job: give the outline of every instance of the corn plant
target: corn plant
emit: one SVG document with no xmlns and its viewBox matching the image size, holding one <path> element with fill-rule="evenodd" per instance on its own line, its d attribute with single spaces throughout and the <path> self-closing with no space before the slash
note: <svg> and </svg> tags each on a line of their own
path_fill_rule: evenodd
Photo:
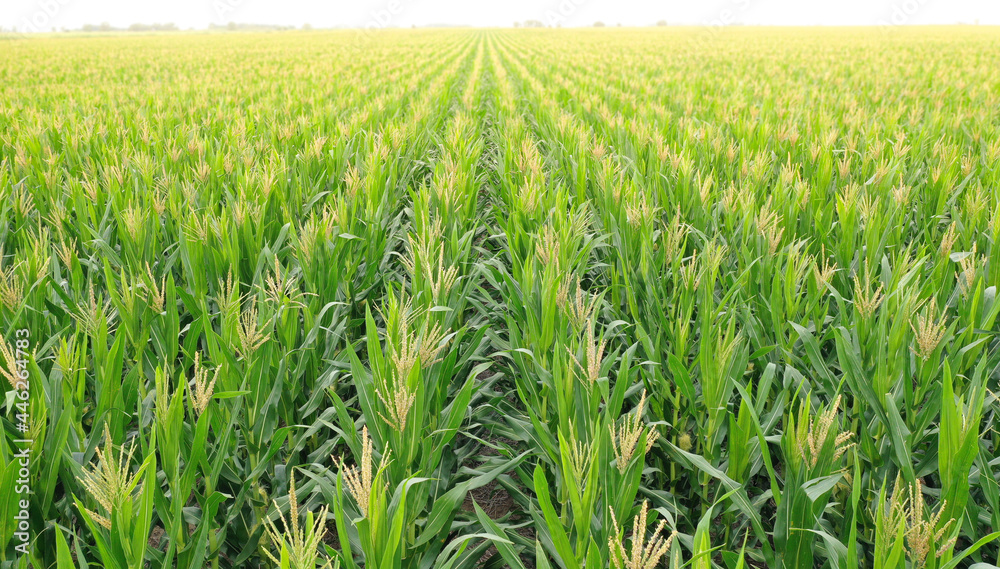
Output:
<svg viewBox="0 0 1000 569">
<path fill-rule="evenodd" d="M 5 381 L 0 458 L 0 567 L 301 568 L 689 567 L 982 568 L 1000 565 L 1000 401 L 997 285 L 1000 278 L 1000 74 L 995 29 L 966 26 L 890 30 L 624 29 L 384 30 L 358 38 L 353 32 L 91 34 L 3 38 L 0 132 L 0 373 Z"/>
</svg>

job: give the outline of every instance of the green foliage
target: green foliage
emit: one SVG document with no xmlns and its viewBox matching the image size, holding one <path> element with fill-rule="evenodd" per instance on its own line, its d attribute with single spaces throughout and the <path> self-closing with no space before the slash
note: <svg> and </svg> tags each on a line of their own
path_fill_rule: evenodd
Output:
<svg viewBox="0 0 1000 569">
<path fill-rule="evenodd" d="M 362 40 L 347 32 L 11 39 L 0 67 L 0 370 L 7 382 L 0 453 L 0 567 L 460 569 L 504 567 L 946 569 L 1000 565 L 1000 406 L 997 284 L 1000 279 L 1000 60 L 994 29 L 940 28 L 904 31 L 617 30 L 387 31 Z M 30 453 L 29 553 L 21 556 L 13 536 L 24 450 Z"/>
</svg>

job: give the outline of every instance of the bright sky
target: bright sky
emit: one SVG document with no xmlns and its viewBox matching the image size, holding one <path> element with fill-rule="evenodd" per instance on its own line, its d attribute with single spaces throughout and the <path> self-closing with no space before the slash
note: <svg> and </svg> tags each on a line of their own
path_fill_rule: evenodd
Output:
<svg viewBox="0 0 1000 569">
<path fill-rule="evenodd" d="M 753 25 L 909 25 L 965 23 L 1000 24 L 1000 3 L 995 0 L 704 0 L 698 3 L 685 0 L 263 0 L 0 0 L 0 27 L 22 31 L 44 31 L 107 22 L 116 27 L 126 27 L 133 23 L 174 23 L 183 28 L 204 28 L 211 24 L 225 24 L 229 22 L 322 27 L 404 27 L 439 24 L 510 27 L 515 21 L 534 20 L 565 27 L 592 25 L 597 20 L 609 25 L 644 26 L 663 20 L 671 24 L 700 25 L 744 24 Z"/>
</svg>

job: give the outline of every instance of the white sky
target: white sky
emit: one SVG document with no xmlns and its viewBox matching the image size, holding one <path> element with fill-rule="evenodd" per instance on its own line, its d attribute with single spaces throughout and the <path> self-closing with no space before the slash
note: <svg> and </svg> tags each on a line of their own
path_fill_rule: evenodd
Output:
<svg viewBox="0 0 1000 569">
<path fill-rule="evenodd" d="M 706 0 L 698 2 L 685 0 L 257 0 L 0 0 L 0 27 L 22 31 L 49 31 L 53 28 L 78 28 L 85 24 L 107 22 L 116 27 L 125 27 L 133 23 L 173 22 L 182 28 L 204 28 L 211 24 L 234 22 L 301 26 L 307 22 L 314 27 L 405 27 L 438 24 L 507 27 L 515 22 L 532 19 L 567 27 L 592 25 L 595 21 L 628 26 L 650 25 L 662 20 L 672 24 L 697 25 L 745 24 L 752 25 L 909 25 L 965 23 L 1000 24 L 1000 3 L 995 0 Z"/>
</svg>

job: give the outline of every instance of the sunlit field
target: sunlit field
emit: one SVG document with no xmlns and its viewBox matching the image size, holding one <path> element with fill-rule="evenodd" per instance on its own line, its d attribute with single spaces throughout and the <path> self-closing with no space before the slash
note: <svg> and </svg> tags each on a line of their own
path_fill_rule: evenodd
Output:
<svg viewBox="0 0 1000 569">
<path fill-rule="evenodd" d="M 746 29 L 427 30 L 73 35 L 0 39 L 0 364 L 7 381 L 0 446 L 0 567 L 141 569 L 278 567 L 291 569 L 666 568 L 988 569 L 1000 563 L 1000 387 L 1000 29 L 969 27 L 902 29 Z"/>
</svg>

